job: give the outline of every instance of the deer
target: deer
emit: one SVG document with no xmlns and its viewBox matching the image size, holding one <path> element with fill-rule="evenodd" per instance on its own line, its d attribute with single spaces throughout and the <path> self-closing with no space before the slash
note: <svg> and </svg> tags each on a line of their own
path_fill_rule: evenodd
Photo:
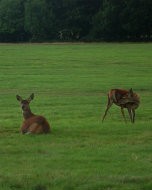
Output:
<svg viewBox="0 0 152 190">
<path fill-rule="evenodd" d="M 26 99 L 22 99 L 22 97 L 18 95 L 16 95 L 16 99 L 20 102 L 20 104 L 22 111 L 24 120 L 23 121 L 21 128 L 21 133 L 24 134 L 40 134 L 44 133 L 45 134 L 50 132 L 50 126 L 48 122 L 45 117 L 39 115 L 35 115 L 35 114 L 31 112 L 30 106 L 30 102 L 34 99 L 34 93 L 33 93 Z"/>
<path fill-rule="evenodd" d="M 137 109 L 140 103 L 140 99 L 139 95 L 133 92 L 132 87 L 130 90 L 118 89 L 111 89 L 108 93 L 108 101 L 106 109 L 102 119 L 102 123 L 103 122 L 106 116 L 108 111 L 112 105 L 113 103 L 121 108 L 121 112 L 125 122 L 127 123 L 127 121 L 124 113 L 124 109 L 125 107 L 128 111 L 131 123 L 134 123 L 135 121 L 135 109 Z"/>
</svg>

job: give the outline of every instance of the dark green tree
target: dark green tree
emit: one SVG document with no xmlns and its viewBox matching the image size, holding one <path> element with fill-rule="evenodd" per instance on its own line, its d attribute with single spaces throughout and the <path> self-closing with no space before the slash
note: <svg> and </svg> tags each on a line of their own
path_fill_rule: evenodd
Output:
<svg viewBox="0 0 152 190">
<path fill-rule="evenodd" d="M 122 14 L 124 7 L 124 1 L 122 0 L 121 1 L 117 0 L 104 0 L 100 10 L 95 16 L 94 19 L 94 25 L 92 29 L 92 34 L 94 37 L 94 38 L 102 40 L 119 40 L 123 38 L 125 34 L 125 32 L 122 27 L 123 20 L 122 15 Z"/>
<path fill-rule="evenodd" d="M 24 41 L 28 39 L 28 35 L 24 30 L 24 1 L 20 0 L 1 0 L 0 3 L 0 41 L 6 42 L 13 41 L 15 42 L 20 41 Z"/>
<path fill-rule="evenodd" d="M 150 0 L 127 0 L 129 1 L 125 1 L 125 8 L 123 11 L 123 28 L 126 32 L 127 38 L 127 40 L 135 40 L 139 41 L 140 40 L 151 40 L 152 38 L 152 1 Z"/>
<path fill-rule="evenodd" d="M 82 0 L 0 0 L 0 42 L 38 41 L 47 41 L 58 40 L 65 41 L 96 40 L 100 41 L 105 40 L 110 41 L 137 40 L 135 41 L 143 40 L 152 41 L 152 0 Z"/>
<path fill-rule="evenodd" d="M 152 1 L 150 0 L 120 0 L 122 1 L 116 0 L 104 0 L 102 6 L 100 10 L 96 15 L 94 19 L 94 25 L 92 29 L 92 32 L 93 38 L 104 40 L 114 41 L 119 40 L 151 40 L 152 36 Z"/>
<path fill-rule="evenodd" d="M 54 7 L 56 16 L 56 20 L 58 31 L 57 33 L 59 34 L 58 37 L 60 40 L 81 40 L 87 37 L 90 32 L 90 30 L 92 26 L 92 20 L 93 16 L 98 10 L 100 8 L 101 0 L 56 0 L 58 1 L 53 0 L 54 2 Z"/>
<path fill-rule="evenodd" d="M 27 2 L 25 4 L 25 30 L 31 34 L 31 40 L 34 41 L 42 41 L 49 40 L 53 39 L 54 35 L 54 19 L 52 5 L 49 1 L 45 0 L 27 0 Z"/>
</svg>

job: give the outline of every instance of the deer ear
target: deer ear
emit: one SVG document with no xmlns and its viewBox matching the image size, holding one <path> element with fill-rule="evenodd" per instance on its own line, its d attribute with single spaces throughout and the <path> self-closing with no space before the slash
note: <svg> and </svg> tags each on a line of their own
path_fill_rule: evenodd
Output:
<svg viewBox="0 0 152 190">
<path fill-rule="evenodd" d="M 129 92 L 132 98 L 133 95 L 133 92 L 132 87 L 129 91 Z"/>
<path fill-rule="evenodd" d="M 29 102 L 34 99 L 34 94 L 33 92 L 27 100 Z"/>
<path fill-rule="evenodd" d="M 21 102 L 22 101 L 22 97 L 18 95 L 16 95 L 16 99 Z"/>
</svg>

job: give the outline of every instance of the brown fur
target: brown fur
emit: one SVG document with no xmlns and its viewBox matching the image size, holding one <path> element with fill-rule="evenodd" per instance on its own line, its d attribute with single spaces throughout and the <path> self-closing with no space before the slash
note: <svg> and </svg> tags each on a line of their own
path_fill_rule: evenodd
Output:
<svg viewBox="0 0 152 190">
<path fill-rule="evenodd" d="M 134 93 L 132 89 L 128 90 L 120 89 L 113 89 L 109 91 L 108 96 L 108 101 L 106 110 L 102 120 L 103 122 L 106 116 L 108 111 L 112 105 L 113 103 L 118 106 L 121 107 L 121 111 L 125 121 L 126 121 L 126 120 L 124 112 L 123 108 L 124 109 L 125 107 L 128 111 L 131 122 L 134 123 L 135 119 L 135 109 L 137 109 L 140 103 L 140 99 L 138 95 L 135 93 Z"/>
<path fill-rule="evenodd" d="M 27 134 L 31 133 L 34 134 L 49 133 L 50 131 L 50 126 L 48 122 L 43 116 L 39 116 L 32 113 L 30 109 L 30 107 L 29 105 L 31 101 L 34 97 L 34 94 L 32 94 L 28 99 L 24 100 L 19 96 L 17 95 L 16 97 L 18 101 L 20 101 L 21 106 L 22 108 L 24 120 L 22 124 L 21 131 L 22 134 Z"/>
<path fill-rule="evenodd" d="M 49 124 L 46 119 L 43 116 L 39 116 L 35 115 L 23 121 L 21 129 L 21 131 L 23 134 L 26 133 L 33 133 L 35 134 L 46 133 L 50 132 L 50 128 Z"/>
</svg>

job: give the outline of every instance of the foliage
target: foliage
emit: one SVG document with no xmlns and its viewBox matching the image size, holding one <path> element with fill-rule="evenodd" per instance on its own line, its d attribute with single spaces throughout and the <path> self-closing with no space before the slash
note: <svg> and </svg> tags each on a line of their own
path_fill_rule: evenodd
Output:
<svg viewBox="0 0 152 190">
<path fill-rule="evenodd" d="M 127 0 L 129 1 L 123 0 L 122 1 L 116 0 L 104 0 L 103 3 L 101 10 L 96 14 L 94 21 L 93 33 L 95 37 L 95 38 L 99 38 L 105 40 L 151 40 L 152 28 L 152 16 L 151 12 L 152 2 L 151 0 Z"/>
<path fill-rule="evenodd" d="M 53 38 L 54 31 L 53 27 L 54 23 L 54 18 L 52 10 L 52 5 L 49 3 L 48 5 L 47 1 L 43 0 L 28 0 L 25 4 L 25 27 L 27 32 L 30 32 L 31 36 L 31 40 L 33 41 L 49 40 Z"/>
<path fill-rule="evenodd" d="M 23 0 L 1 0 L 0 3 L 0 41 L 22 41 L 26 39 L 26 33 L 24 30 L 24 4 Z"/>
<path fill-rule="evenodd" d="M 140 1 L 134 0 L 130 0 L 126 2 L 125 3 L 125 7 L 126 7 L 123 13 L 123 18 L 124 16 L 123 23 L 123 27 L 127 34 L 128 38 L 130 38 L 138 40 L 139 38 L 141 39 L 145 39 L 149 40 L 151 39 L 152 29 L 152 16 L 151 12 L 152 2 L 151 0 L 145 0 L 147 1 L 141 0 Z"/>
<path fill-rule="evenodd" d="M 108 40 L 120 40 L 122 37 L 123 39 L 123 34 L 124 32 L 122 28 L 123 23 L 122 20 L 122 13 L 124 9 L 124 2 L 122 1 L 114 1 L 105 0 L 103 3 L 102 9 L 99 11 L 95 18 L 95 24 L 94 22 L 95 32 L 96 38 L 100 38 L 98 37 Z"/>
<path fill-rule="evenodd" d="M 143 40 L 150 41 L 152 38 L 152 0 L 81 0 L 0 0 L 0 41 L 63 41 L 82 41 L 86 40 L 91 41 L 97 40 L 118 41 L 126 40 L 137 41 Z"/>
</svg>

